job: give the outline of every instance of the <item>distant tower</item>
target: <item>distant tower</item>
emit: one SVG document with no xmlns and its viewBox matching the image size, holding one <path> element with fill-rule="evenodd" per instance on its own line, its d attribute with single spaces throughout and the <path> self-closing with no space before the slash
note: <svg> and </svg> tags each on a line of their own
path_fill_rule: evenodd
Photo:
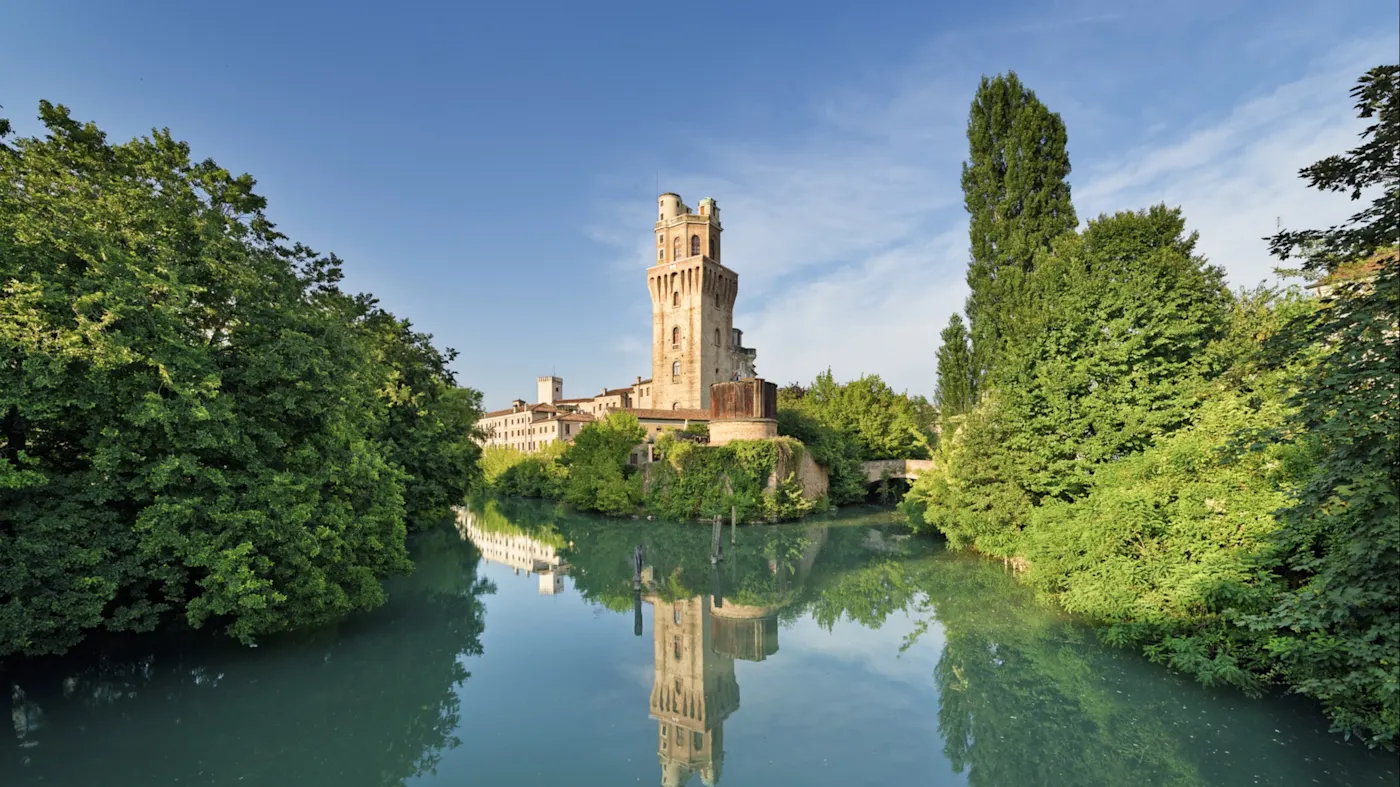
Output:
<svg viewBox="0 0 1400 787">
<path fill-rule="evenodd" d="M 712 198 L 703 199 L 696 214 L 673 192 L 659 196 L 655 264 L 646 272 L 653 308 L 653 361 L 652 406 L 658 409 L 708 409 L 710 384 L 753 375 L 754 351 L 740 346 L 741 333 L 734 330 L 733 312 L 738 286 L 738 274 L 721 264 L 719 207 Z"/>
<path fill-rule="evenodd" d="M 723 721 L 739 708 L 739 691 L 732 658 L 717 652 L 712 641 L 711 599 L 708 595 L 668 602 L 652 595 L 655 669 L 649 715 L 658 722 L 658 758 L 662 767 L 662 787 L 683 787 L 697 772 L 705 785 L 716 785 L 723 765 Z"/>
<path fill-rule="evenodd" d="M 542 376 L 537 378 L 537 386 L 538 394 L 537 403 L 554 404 L 562 398 L 562 379 L 554 376 Z"/>
</svg>

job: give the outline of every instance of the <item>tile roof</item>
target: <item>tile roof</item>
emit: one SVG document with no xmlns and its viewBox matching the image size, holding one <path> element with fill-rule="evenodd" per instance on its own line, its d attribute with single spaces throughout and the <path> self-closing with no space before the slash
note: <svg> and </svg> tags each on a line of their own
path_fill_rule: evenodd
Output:
<svg viewBox="0 0 1400 787">
<path fill-rule="evenodd" d="M 630 413 L 641 419 L 683 421 L 709 421 L 711 417 L 709 410 L 695 409 L 674 409 L 621 408 L 621 411 Z"/>
<path fill-rule="evenodd" d="M 591 422 L 596 420 L 592 415 L 585 413 L 568 413 L 568 414 L 557 416 L 555 420 L 571 422 Z"/>
</svg>

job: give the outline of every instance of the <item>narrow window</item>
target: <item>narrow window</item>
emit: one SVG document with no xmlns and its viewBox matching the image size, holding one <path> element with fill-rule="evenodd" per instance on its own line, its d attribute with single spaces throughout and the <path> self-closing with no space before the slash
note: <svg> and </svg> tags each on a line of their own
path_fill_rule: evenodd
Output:
<svg viewBox="0 0 1400 787">
<path fill-rule="evenodd" d="M 678 291 L 673 293 L 673 306 L 677 308 L 680 304 L 680 295 Z"/>
<path fill-rule="evenodd" d="M 673 260 L 679 260 L 681 257 L 681 236 L 676 236 L 673 240 Z"/>
<path fill-rule="evenodd" d="M 698 235 L 692 235 L 690 241 L 690 252 L 691 256 L 698 256 L 700 253 L 700 240 Z"/>
<path fill-rule="evenodd" d="M 717 327 L 714 331 L 714 345 L 719 346 L 721 342 L 721 331 Z"/>
<path fill-rule="evenodd" d="M 714 294 L 714 304 L 717 309 L 721 306 L 720 294 L 717 290 Z"/>
<path fill-rule="evenodd" d="M 675 361 L 672 365 L 672 372 L 673 378 L 678 378 L 680 374 L 680 365 L 679 361 Z M 672 409 L 675 409 L 674 405 Z"/>
<path fill-rule="evenodd" d="M 680 332 L 679 327 L 673 327 L 672 332 L 672 342 L 673 346 L 679 346 L 680 340 Z"/>
</svg>

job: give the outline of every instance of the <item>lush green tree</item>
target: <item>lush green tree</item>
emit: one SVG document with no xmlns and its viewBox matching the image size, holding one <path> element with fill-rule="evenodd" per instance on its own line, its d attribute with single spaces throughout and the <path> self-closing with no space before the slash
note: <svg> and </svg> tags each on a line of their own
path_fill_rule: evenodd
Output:
<svg viewBox="0 0 1400 787">
<path fill-rule="evenodd" d="M 1329 270 L 1342 263 L 1360 260 L 1398 242 L 1397 229 L 1400 225 L 1400 166 L 1396 165 L 1400 142 L 1400 65 L 1389 64 L 1375 67 L 1361 76 L 1351 94 L 1355 99 L 1358 118 L 1372 121 L 1361 133 L 1362 144 L 1344 154 L 1329 156 L 1299 171 L 1311 187 L 1324 191 L 1348 194 L 1351 200 L 1358 200 L 1369 190 L 1376 190 L 1370 206 L 1354 215 L 1343 225 L 1323 230 L 1314 229 L 1282 231 L 1269 239 L 1272 252 L 1283 260 L 1302 255 L 1309 271 Z"/>
<path fill-rule="evenodd" d="M 952 423 L 952 419 L 969 411 L 976 402 L 976 373 L 974 369 L 970 339 L 960 315 L 954 312 L 950 317 L 948 326 L 940 333 L 941 342 L 937 355 L 937 383 L 935 399 L 945 432 Z"/>
<path fill-rule="evenodd" d="M 796 409 L 806 413 L 821 423 L 841 433 L 856 444 L 861 459 L 924 458 L 928 456 L 928 437 L 920 427 L 914 406 L 907 395 L 894 392 L 878 375 L 867 375 L 845 384 L 836 383 L 831 370 L 821 373 L 801 397 L 780 394 L 779 409 Z"/>
<path fill-rule="evenodd" d="M 1030 508 L 1052 498 L 1069 502 L 1083 497 L 1097 467 L 1144 450 L 1155 438 L 1183 426 L 1198 403 L 1204 381 L 1217 371 L 1206 348 L 1225 334 L 1232 302 L 1219 270 L 1193 254 L 1195 235 L 1185 235 L 1181 212 L 1160 207 L 1099 217 L 1079 235 L 1063 237 L 1028 281 L 1038 307 L 1017 317 L 1017 342 L 1007 344 L 980 411 L 968 417 L 938 471 L 924 475 L 914 489 L 915 516 L 945 533 L 957 545 L 970 545 L 999 556 L 1014 556 Z"/>
<path fill-rule="evenodd" d="M 563 491 L 563 499 L 578 508 L 614 515 L 634 513 L 641 501 L 641 478 L 627 460 L 633 449 L 645 439 L 646 434 L 635 415 L 622 411 L 613 411 L 602 419 L 583 428 L 566 449 L 559 461 L 569 472 Z"/>
<path fill-rule="evenodd" d="M 1007 330 L 1008 314 L 1024 307 L 1023 287 L 1038 254 L 1049 249 L 1054 239 L 1078 226 L 1067 180 L 1070 170 L 1065 126 L 1059 115 L 1048 110 L 1013 72 L 991 78 L 983 76 L 972 103 L 968 121 L 969 160 L 963 164 L 961 182 L 969 218 L 971 259 L 966 277 L 971 290 L 966 307 L 979 380 L 995 363 Z"/>
<path fill-rule="evenodd" d="M 405 550 L 406 485 L 431 509 L 452 498 L 471 473 L 469 448 L 435 457 L 433 433 L 394 415 L 396 408 L 435 408 L 444 379 L 422 340 L 386 339 L 363 319 L 371 302 L 341 293 L 339 261 L 287 242 L 268 221 L 251 177 L 191 159 L 189 148 L 164 131 L 114 146 L 96 126 L 75 121 L 65 108 L 43 102 L 39 112 L 48 136 L 15 140 L 0 155 L 0 654 L 62 652 L 91 629 L 148 630 L 167 622 L 198 626 L 215 621 L 240 638 L 321 622 L 383 602 L 382 577 L 410 567 Z M 433 418 L 437 435 L 456 441 L 465 411 L 453 427 Z"/>
<path fill-rule="evenodd" d="M 1344 155 L 1328 157 L 1301 172 L 1314 188 L 1348 193 L 1356 200 L 1369 188 L 1381 191 L 1372 205 L 1342 226 L 1323 231 L 1282 232 L 1272 242 L 1281 259 L 1301 252 L 1308 270 L 1320 274 L 1345 257 L 1365 264 L 1350 277 L 1332 277 L 1318 309 L 1297 319 L 1275 344 L 1280 364 L 1315 355 L 1315 367 L 1293 394 L 1294 415 L 1279 436 L 1311 443 L 1320 455 L 1293 502 L 1281 511 L 1273 545 L 1284 586 L 1268 612 L 1243 618 L 1246 625 L 1267 635 L 1269 652 L 1293 689 L 1322 701 L 1338 729 L 1361 734 L 1373 742 L 1394 746 L 1400 722 L 1400 498 L 1400 319 L 1400 253 L 1394 246 L 1400 198 L 1400 65 L 1369 70 L 1353 92 L 1360 117 L 1377 119 L 1363 133 L 1364 144 Z"/>
<path fill-rule="evenodd" d="M 361 298 L 355 300 L 355 322 L 371 338 L 386 379 L 379 392 L 386 405 L 385 423 L 378 437 L 388 450 L 388 459 L 407 473 L 404 495 L 410 528 L 421 528 L 435 524 L 450 514 L 451 507 L 462 502 L 471 488 L 481 481 L 476 423 L 482 413 L 480 392 L 458 387 L 449 365 L 457 354 L 455 350 L 440 351 L 431 344 L 432 336 L 412 330 L 412 324 L 378 308 L 373 299 Z"/>
</svg>

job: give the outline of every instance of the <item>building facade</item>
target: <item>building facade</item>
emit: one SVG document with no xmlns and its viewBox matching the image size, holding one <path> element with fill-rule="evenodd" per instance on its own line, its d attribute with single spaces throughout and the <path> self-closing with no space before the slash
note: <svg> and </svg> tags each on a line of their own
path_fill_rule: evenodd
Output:
<svg viewBox="0 0 1400 787">
<path fill-rule="evenodd" d="M 631 385 L 604 390 L 592 397 L 564 398 L 563 379 L 554 375 L 538 377 L 536 404 L 516 400 L 510 407 L 485 414 L 479 422 L 486 446 L 507 446 L 527 453 L 570 441 L 587 424 L 616 410 L 634 413 L 647 430 L 649 445 L 663 431 L 709 421 L 710 387 L 714 383 L 755 377 L 756 350 L 742 345 L 742 332 L 733 326 L 733 311 L 738 291 L 738 274 L 720 262 L 721 227 L 717 202 L 709 197 L 700 201 L 697 212 L 684 204 L 679 195 L 668 193 L 658 197 L 655 264 L 647 269 L 647 284 L 652 306 L 652 376 L 646 380 L 638 376 Z M 650 449 L 633 451 L 633 462 L 650 461 Z"/>
</svg>

